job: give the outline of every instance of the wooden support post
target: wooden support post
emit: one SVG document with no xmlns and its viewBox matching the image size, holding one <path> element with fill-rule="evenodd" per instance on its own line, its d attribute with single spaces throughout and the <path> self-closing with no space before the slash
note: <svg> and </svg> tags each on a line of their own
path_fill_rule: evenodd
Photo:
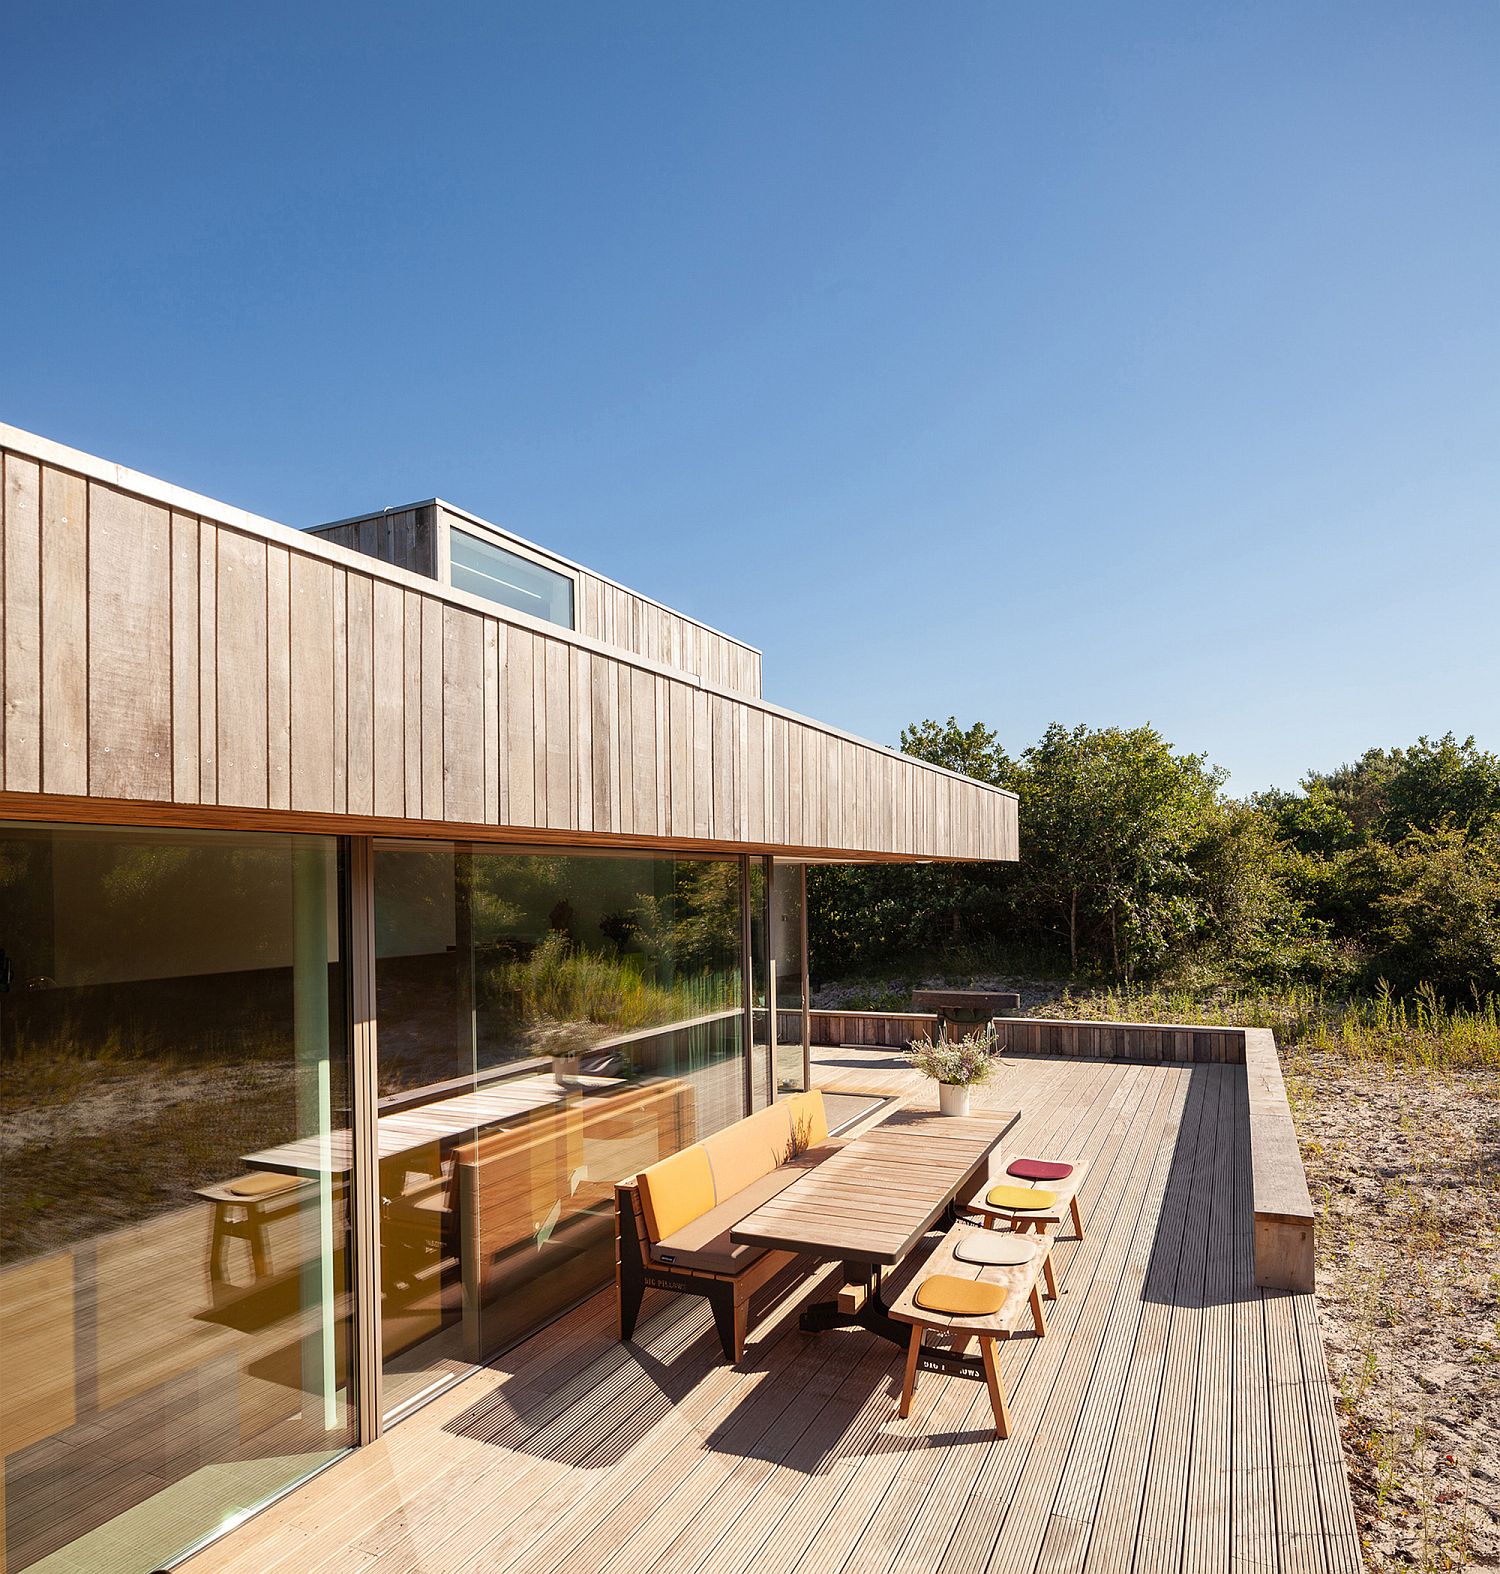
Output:
<svg viewBox="0 0 1500 1574">
<path fill-rule="evenodd" d="M 377 1440 L 383 1429 L 383 1374 L 380 1311 L 380 1233 L 377 1134 L 378 1101 L 375 972 L 374 861 L 373 842 L 367 837 L 350 838 L 348 863 L 350 1036 L 352 1049 L 351 1098 L 352 1192 L 356 1359 L 357 1441 L 363 1445 Z"/>
<path fill-rule="evenodd" d="M 298 1092 L 298 1137 L 313 1137 L 318 1145 L 320 1167 L 312 1206 L 298 1209 L 301 1256 L 301 1308 L 308 1329 L 302 1344 L 302 1388 L 308 1402 L 318 1409 L 317 1423 L 326 1434 L 340 1431 L 342 1419 L 336 1363 L 334 1262 L 335 1244 L 332 1160 L 331 1048 L 329 1030 L 329 902 L 332 850 L 323 842 L 307 838 L 293 843 L 293 961 L 294 1031 Z M 252 1203 L 247 1211 L 250 1244 L 257 1281 L 268 1275 L 270 1266 L 260 1207 Z"/>
<path fill-rule="evenodd" d="M 847 1284 L 838 1289 L 837 1300 L 839 1310 L 847 1315 L 855 1315 L 860 1311 L 868 1299 L 869 1293 L 868 1287 L 863 1284 Z"/>
</svg>

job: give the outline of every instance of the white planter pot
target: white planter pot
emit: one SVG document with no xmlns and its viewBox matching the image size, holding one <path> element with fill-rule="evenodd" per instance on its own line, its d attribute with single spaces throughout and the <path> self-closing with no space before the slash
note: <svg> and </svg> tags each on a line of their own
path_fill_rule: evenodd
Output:
<svg viewBox="0 0 1500 1574">
<path fill-rule="evenodd" d="M 970 1112 L 970 1100 L 971 1088 L 967 1085 L 954 1085 L 938 1084 L 940 1113 L 945 1116 L 968 1116 Z"/>
</svg>

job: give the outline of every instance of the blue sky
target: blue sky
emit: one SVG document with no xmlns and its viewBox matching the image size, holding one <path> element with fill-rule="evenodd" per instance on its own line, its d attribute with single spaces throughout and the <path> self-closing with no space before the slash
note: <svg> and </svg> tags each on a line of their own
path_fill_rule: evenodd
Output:
<svg viewBox="0 0 1500 1574">
<path fill-rule="evenodd" d="M 1243 792 L 1448 728 L 1500 748 L 1500 12 L 1491 4 L 874 5 L 22 6 L 8 16 L 0 113 L 6 219 L 0 249 L 0 417 L 295 525 L 439 494 L 762 646 L 769 698 L 887 741 L 924 714 L 988 720 L 1017 749 L 1052 721 L 1157 725 L 1179 747 L 1208 753 Z"/>
</svg>

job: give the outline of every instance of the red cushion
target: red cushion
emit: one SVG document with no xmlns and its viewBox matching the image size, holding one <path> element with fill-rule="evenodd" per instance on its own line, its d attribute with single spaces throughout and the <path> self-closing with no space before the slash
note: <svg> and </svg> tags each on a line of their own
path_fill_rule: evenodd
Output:
<svg viewBox="0 0 1500 1574">
<path fill-rule="evenodd" d="M 1007 1169 L 1008 1174 L 1016 1177 L 1037 1181 L 1051 1181 L 1064 1179 L 1072 1173 L 1073 1166 L 1069 1164 L 1028 1158 L 1021 1158 L 1012 1162 Z"/>
</svg>

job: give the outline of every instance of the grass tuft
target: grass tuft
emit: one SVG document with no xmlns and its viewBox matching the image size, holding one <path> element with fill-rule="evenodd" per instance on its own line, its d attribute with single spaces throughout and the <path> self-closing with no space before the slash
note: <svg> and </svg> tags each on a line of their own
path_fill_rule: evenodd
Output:
<svg viewBox="0 0 1500 1574">
<path fill-rule="evenodd" d="M 1273 991 L 1218 990 L 1207 992 L 1165 988 L 1108 989 L 1064 998 L 1038 1009 L 1036 1015 L 1087 1020 L 1170 1022 L 1272 1029 L 1283 1051 L 1328 1054 L 1356 1064 L 1432 1070 L 1500 1070 L 1500 1001 L 1492 994 L 1478 996 L 1468 1005 L 1448 1005 L 1431 986 L 1423 985 L 1411 997 L 1397 997 L 1383 982 L 1372 996 L 1352 997 L 1333 996 L 1308 985 Z"/>
</svg>

